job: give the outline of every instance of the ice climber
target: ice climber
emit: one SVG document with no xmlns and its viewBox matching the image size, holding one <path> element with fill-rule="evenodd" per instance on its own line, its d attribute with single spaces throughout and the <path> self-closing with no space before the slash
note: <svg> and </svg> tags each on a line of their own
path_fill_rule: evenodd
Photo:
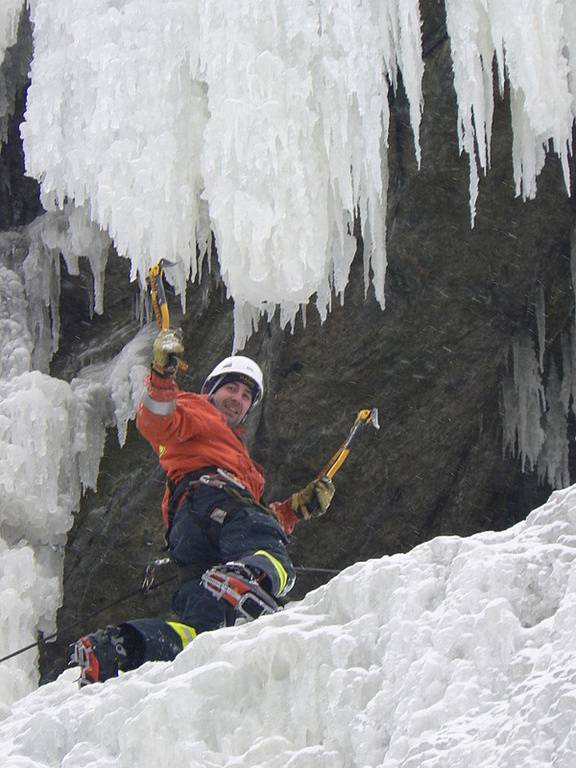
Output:
<svg viewBox="0 0 576 768">
<path fill-rule="evenodd" d="M 256 363 L 243 355 L 226 358 L 208 375 L 199 394 L 180 391 L 174 378 L 184 349 L 179 331 L 161 330 L 154 343 L 151 372 L 146 381 L 146 391 L 138 408 L 136 427 L 154 449 L 168 478 L 162 506 L 170 555 L 179 568 L 179 585 L 172 598 L 172 608 L 180 621 L 153 618 L 131 620 L 84 636 L 72 646 L 72 662 L 81 665 L 81 685 L 108 679 L 151 660 L 171 660 L 198 634 L 233 622 L 239 614 L 253 618 L 278 609 L 277 599 L 287 594 L 294 584 L 294 570 L 286 550 L 287 538 L 298 521 L 325 513 L 335 490 L 329 479 L 317 479 L 284 501 L 266 505 L 261 501 L 264 484 L 263 469 L 252 460 L 240 436 L 242 423 L 264 395 L 262 371 Z"/>
</svg>

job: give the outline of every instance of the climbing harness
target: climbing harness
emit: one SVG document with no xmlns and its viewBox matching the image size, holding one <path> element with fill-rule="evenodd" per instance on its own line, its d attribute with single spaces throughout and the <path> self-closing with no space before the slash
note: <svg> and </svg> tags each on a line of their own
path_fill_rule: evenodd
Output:
<svg viewBox="0 0 576 768">
<path fill-rule="evenodd" d="M 221 490 L 228 496 L 227 500 L 217 500 L 208 511 L 208 516 L 213 522 L 221 525 L 231 511 L 242 506 L 254 507 L 270 516 L 275 517 L 271 509 L 255 499 L 245 485 L 234 475 L 229 471 L 216 467 L 209 467 L 186 474 L 176 485 L 172 481 L 168 481 L 169 494 L 167 528 L 165 536 L 167 541 L 171 530 L 176 512 L 182 503 L 188 498 L 189 494 L 199 487 L 208 486 Z"/>
</svg>

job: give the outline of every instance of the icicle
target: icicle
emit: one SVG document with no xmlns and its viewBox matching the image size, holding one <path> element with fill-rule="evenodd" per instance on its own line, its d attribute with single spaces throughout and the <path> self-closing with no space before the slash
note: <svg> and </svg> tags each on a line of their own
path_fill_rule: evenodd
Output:
<svg viewBox="0 0 576 768">
<path fill-rule="evenodd" d="M 27 111 L 22 129 L 28 173 L 41 180 L 43 205 L 53 209 L 67 200 L 89 207 L 92 219 L 113 238 L 117 251 L 132 260 L 132 278 L 142 277 L 160 256 L 174 262 L 168 277 L 182 296 L 189 273 L 194 277 L 213 230 L 226 288 L 237 304 L 235 345 L 242 344 L 256 322 L 246 318 L 268 313 L 269 306 L 280 305 L 287 324 L 316 293 L 319 312 L 324 318 L 332 300 L 332 288 L 342 296 L 355 250 L 351 224 L 358 209 L 364 216 L 366 274 L 371 273 L 377 299 L 384 303 L 386 176 L 389 83 L 395 83 L 400 67 L 409 101 L 416 155 L 420 163 L 419 127 L 422 109 L 422 64 L 418 0 L 374 0 L 351 4 L 346 0 L 283 4 L 208 0 L 149 0 L 144 7 L 134 0 L 123 1 L 121 10 L 106 0 L 53 1 L 29 0 L 36 38 Z"/>
<path fill-rule="evenodd" d="M 8 379 L 30 370 L 33 348 L 33 344 L 27 323 L 28 309 L 22 281 L 16 273 L 0 265 L 0 284 L 2 288 L 0 295 L 0 378 Z"/>
<path fill-rule="evenodd" d="M 103 449 L 104 432 L 101 427 L 116 425 L 119 444 L 124 446 L 128 421 L 135 418 L 137 406 L 140 400 L 144 385 L 144 379 L 148 371 L 150 350 L 157 329 L 155 323 L 151 323 L 139 331 L 133 339 L 123 347 L 120 353 L 109 362 L 87 366 L 81 370 L 77 378 L 73 380 L 72 387 L 75 393 L 86 405 L 87 411 L 94 414 L 93 428 L 87 430 L 87 434 L 99 435 L 98 440 L 102 440 L 101 450 L 89 443 L 86 449 L 92 453 L 82 460 L 82 466 L 93 473 L 98 466 Z M 83 483 L 85 487 L 91 487 L 96 477 L 83 475 Z"/>
<path fill-rule="evenodd" d="M 536 469 L 539 481 L 548 483 L 554 488 L 564 487 L 570 483 L 568 464 L 569 447 L 567 433 L 567 417 L 571 400 L 574 396 L 572 373 L 574 369 L 573 334 L 562 334 L 562 362 L 563 376 L 561 381 L 555 362 L 551 360 L 545 391 L 541 380 L 542 362 L 541 356 L 537 355 L 530 337 L 526 335 L 513 343 L 513 375 L 505 377 L 502 385 L 503 425 L 503 445 L 505 450 L 520 457 L 523 469 Z"/>
<path fill-rule="evenodd" d="M 2 7 L 0 11 L 0 64 L 4 58 L 6 50 L 16 42 L 18 26 L 22 10 L 24 6 L 24 0 L 3 0 Z"/>
<path fill-rule="evenodd" d="M 458 133 L 460 152 L 465 151 L 469 158 L 470 168 L 470 181 L 469 188 L 471 223 L 474 224 L 476 200 L 478 193 L 478 165 L 485 174 L 489 164 L 489 154 L 493 109 L 493 96 L 492 73 L 493 44 L 490 35 L 490 19 L 486 7 L 478 0 L 464 0 L 460 2 L 446 1 L 447 27 L 451 44 L 454 75 L 454 85 L 458 100 Z"/>
<path fill-rule="evenodd" d="M 0 14 L 0 72 L 0 142 L 5 143 L 10 119 L 13 115 L 18 91 L 25 85 L 31 52 L 28 46 L 22 42 L 17 48 L 13 48 L 17 42 L 19 24 L 24 6 L 24 0 L 4 0 L 1 5 Z M 9 58 L 6 56 L 8 48 L 12 48 Z"/>
<path fill-rule="evenodd" d="M 576 305 L 576 226 L 575 224 L 571 231 L 570 240 L 570 264 L 571 272 L 572 288 L 574 295 L 574 300 Z"/>
<path fill-rule="evenodd" d="M 571 329 L 561 334 L 562 370 L 562 375 L 560 397 L 564 414 L 567 418 L 569 414 L 573 383 L 572 382 L 574 370 L 574 365 L 572 349 L 573 342 Z"/>
<path fill-rule="evenodd" d="M 538 477 L 541 482 L 548 482 L 553 489 L 564 488 L 570 484 L 570 479 L 568 465 L 568 448 L 566 415 L 562 403 L 559 378 L 555 363 L 551 360 L 546 390 L 546 397 L 548 405 L 544 419 L 545 440 L 538 458 L 537 467 Z"/>
<path fill-rule="evenodd" d="M 539 364 L 540 373 L 543 373 L 544 369 L 544 356 L 546 341 L 546 327 L 545 296 L 544 287 L 541 282 L 537 289 L 535 312 L 537 329 Z"/>
<path fill-rule="evenodd" d="M 46 213 L 39 217 L 27 227 L 26 232 L 30 242 L 28 255 L 23 265 L 26 290 L 31 314 L 30 325 L 34 338 L 34 352 L 33 367 L 46 372 L 51 358 L 58 348 L 60 329 L 59 307 L 60 289 L 60 255 L 64 258 L 70 274 L 79 274 L 78 260 L 81 256 L 89 259 L 94 277 L 95 310 L 101 313 L 103 308 L 104 271 L 111 243 L 107 235 L 90 221 L 86 211 L 67 204 L 64 211 Z"/>
<path fill-rule="evenodd" d="M 477 190 L 477 163 L 484 172 L 489 164 L 489 148 L 493 107 L 492 60 L 496 56 L 501 92 L 505 78 L 509 82 L 513 135 L 513 164 L 516 193 L 526 199 L 536 195 L 536 179 L 542 168 L 550 143 L 560 158 L 567 191 L 570 187 L 568 158 L 572 151 L 572 129 L 576 112 L 576 13 L 572 0 L 540 0 L 537 4 L 531 0 L 446 0 L 447 24 L 451 42 L 455 85 L 458 102 L 458 124 L 460 149 L 468 154 L 470 165 L 470 209 L 473 223 Z"/>
<path fill-rule="evenodd" d="M 545 394 L 541 379 L 537 357 L 530 337 L 524 336 L 513 343 L 513 378 L 504 380 L 502 392 L 503 400 L 504 446 L 514 455 L 520 455 L 523 468 L 535 469 L 545 437 L 541 424 L 541 419 L 546 407 Z"/>
</svg>

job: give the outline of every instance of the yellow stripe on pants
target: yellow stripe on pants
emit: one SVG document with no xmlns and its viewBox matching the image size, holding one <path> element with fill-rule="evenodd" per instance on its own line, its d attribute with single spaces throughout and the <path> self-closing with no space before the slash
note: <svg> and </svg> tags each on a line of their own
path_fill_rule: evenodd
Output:
<svg viewBox="0 0 576 768">
<path fill-rule="evenodd" d="M 185 648 L 197 635 L 196 630 L 192 627 L 188 625 L 176 622 L 171 621 L 167 621 L 166 624 L 172 628 L 176 632 L 180 638 L 182 644 L 182 648 Z"/>
<path fill-rule="evenodd" d="M 278 594 L 281 594 L 285 587 L 288 581 L 288 574 L 286 570 L 280 561 L 272 555 L 264 550 L 258 550 L 253 554 L 264 556 L 271 562 L 275 569 L 278 575 L 280 582 L 280 589 Z"/>
</svg>

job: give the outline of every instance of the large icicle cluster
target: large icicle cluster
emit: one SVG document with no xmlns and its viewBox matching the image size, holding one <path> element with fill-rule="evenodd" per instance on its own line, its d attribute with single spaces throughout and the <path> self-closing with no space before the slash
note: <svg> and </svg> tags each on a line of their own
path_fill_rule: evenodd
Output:
<svg viewBox="0 0 576 768">
<path fill-rule="evenodd" d="M 360 212 L 366 244 L 366 279 L 371 269 L 377 298 L 384 303 L 386 180 L 388 90 L 400 67 L 410 102 L 418 156 L 422 66 L 418 0 L 375 0 L 351 4 L 346 0 L 264 3 L 254 0 L 231 4 L 228 0 L 124 0 L 29 0 L 34 30 L 34 51 L 26 121 L 22 127 L 28 172 L 41 180 L 44 206 L 61 205 L 65 198 L 89 207 L 92 218 L 111 234 L 119 253 L 132 259 L 134 273 L 144 274 L 161 256 L 177 263 L 170 276 L 181 292 L 189 272 L 197 273 L 197 241 L 201 258 L 213 229 L 222 276 L 235 302 L 237 343 L 242 344 L 260 314 L 281 307 L 284 324 L 315 294 L 321 315 L 327 311 L 333 289 L 343 292 L 356 245 L 352 233 L 354 216 Z"/>
<path fill-rule="evenodd" d="M 41 180 L 45 205 L 59 205 L 65 198 L 90 207 L 92 218 L 109 231 L 120 253 L 131 258 L 135 275 L 163 256 L 176 263 L 171 276 L 181 292 L 188 274 L 196 275 L 197 265 L 214 231 L 223 277 L 236 305 L 236 340 L 241 345 L 262 311 L 271 314 L 279 304 L 284 323 L 315 295 L 322 316 L 330 304 L 332 291 L 343 294 L 355 245 L 351 233 L 354 216 L 359 212 L 366 242 L 366 280 L 371 272 L 378 301 L 384 301 L 388 89 L 400 68 L 408 95 L 417 157 L 423 74 L 418 0 L 372 0 L 352 4 L 345 0 L 263 3 L 253 0 L 232 4 L 224 0 L 123 0 L 29 0 L 34 29 L 34 58 L 26 121 L 22 129 L 29 173 Z M 509 85 L 514 140 L 513 161 L 517 193 L 532 198 L 548 150 L 560 155 L 567 187 L 576 89 L 576 5 L 569 0 L 445 0 L 452 52 L 460 145 L 470 158 L 470 207 L 474 219 L 479 173 L 488 169 L 494 97 L 492 66 L 496 62 L 500 90 Z"/>
<path fill-rule="evenodd" d="M 141 390 L 154 328 L 145 328 L 108 365 L 87 367 L 71 384 L 48 376 L 48 365 L 58 345 L 59 321 L 60 254 L 64 256 L 69 272 L 78 271 L 78 256 L 89 258 L 95 275 L 103 272 L 110 244 L 109 239 L 87 220 L 85 212 L 67 205 L 67 211 L 47 213 L 19 232 L 0 235 L 0 657 L 36 640 L 38 629 L 54 631 L 56 611 L 61 601 L 62 550 L 83 490 L 96 487 L 99 463 L 103 453 L 106 427 L 116 425 L 120 442 L 124 442 L 127 420 L 133 417 Z M 35 652 L 29 652 L 0 666 L 0 712 L 35 686 L 37 676 Z"/>
<path fill-rule="evenodd" d="M 458 132 L 461 149 L 468 154 L 470 162 L 470 208 L 473 222 L 478 191 L 478 167 L 485 173 L 490 165 L 490 143 L 494 104 L 493 63 L 496 59 L 499 87 L 502 94 L 506 81 L 509 86 L 513 135 L 513 164 L 516 193 L 526 199 L 536 195 L 536 180 L 544 164 L 546 153 L 552 149 L 561 159 L 566 187 L 570 188 L 569 156 L 572 152 L 572 132 L 576 111 L 576 4 L 569 0 L 446 0 L 447 25 L 451 43 L 455 86 L 458 102 Z"/>
</svg>

